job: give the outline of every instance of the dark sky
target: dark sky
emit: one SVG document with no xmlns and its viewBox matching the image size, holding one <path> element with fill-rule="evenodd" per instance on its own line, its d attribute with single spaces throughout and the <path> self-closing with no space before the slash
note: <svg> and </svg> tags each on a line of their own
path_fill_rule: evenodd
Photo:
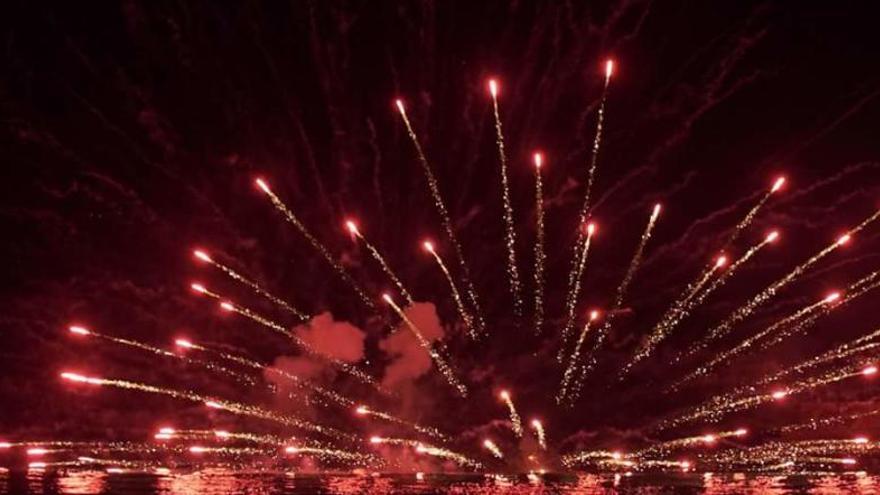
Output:
<svg viewBox="0 0 880 495">
<path fill-rule="evenodd" d="M 326 311 L 366 332 L 368 368 L 380 377 L 389 358 L 380 347 L 396 318 L 384 310 L 372 315 L 296 230 L 284 223 L 252 183 L 261 174 L 372 296 L 392 287 L 366 252 L 344 233 L 341 221 L 352 215 L 420 301 L 436 302 L 452 362 L 472 386 L 473 400 L 458 402 L 436 372 L 404 385 L 402 403 L 388 406 L 409 417 L 457 431 L 485 431 L 506 414 L 492 394 L 505 385 L 514 390 L 522 411 L 547 417 L 555 443 L 580 430 L 617 441 L 641 441 L 656 420 L 719 392 L 873 330 L 879 325 L 873 292 L 817 323 L 806 336 L 735 362 L 687 392 L 665 397 L 657 391 L 689 369 L 671 367 L 667 360 L 750 297 L 880 207 L 880 50 L 874 2 L 621 1 L 615 2 L 374 2 L 42 2 L 10 1 L 3 4 L 0 91 L 1 220 L 0 434 L 139 439 L 164 420 L 204 422 L 203 408 L 125 392 L 72 390 L 56 378 L 68 368 L 202 390 L 245 401 L 273 401 L 167 359 L 68 337 L 64 328 L 74 320 L 98 331 L 167 347 L 177 334 L 224 345 L 265 361 L 296 353 L 287 342 L 242 319 L 225 317 L 186 288 L 196 277 L 269 314 L 274 309 L 216 273 L 193 263 L 188 251 L 198 245 L 313 314 Z M 618 61 L 609 96 L 593 213 L 601 229 L 590 257 L 578 312 L 610 305 L 654 202 L 665 206 L 595 374 L 575 410 L 558 411 L 553 401 L 560 374 L 555 355 L 577 212 L 581 203 L 607 56 Z M 548 332 L 535 339 L 528 324 L 514 321 L 505 275 L 501 191 L 490 101 L 484 87 L 489 76 L 499 78 L 520 268 L 530 304 L 534 231 L 532 150 L 542 149 L 546 156 Z M 769 248 L 694 314 L 655 356 L 622 385 L 611 378 L 670 303 L 718 251 L 732 228 L 781 172 L 790 178 L 784 193 L 769 203 L 729 252 L 736 256 L 777 227 L 783 242 Z M 418 245 L 428 235 L 451 257 L 419 165 L 391 101 L 403 97 L 437 175 L 484 308 L 492 337 L 475 346 L 463 338 L 444 278 Z M 728 345 L 880 267 L 880 225 L 873 225 L 738 326 Z M 873 396 L 865 386 L 846 382 L 779 409 L 734 414 L 725 424 L 744 422 L 769 428 L 828 411 L 870 409 Z M 365 392 L 337 377 L 336 386 L 366 398 Z M 700 356 L 702 361 L 726 347 L 719 344 Z M 351 423 L 343 412 L 327 421 Z"/>
</svg>

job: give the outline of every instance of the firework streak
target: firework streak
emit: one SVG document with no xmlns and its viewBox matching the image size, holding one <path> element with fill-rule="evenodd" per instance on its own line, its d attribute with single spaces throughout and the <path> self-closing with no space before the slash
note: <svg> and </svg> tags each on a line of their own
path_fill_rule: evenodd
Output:
<svg viewBox="0 0 880 495">
<path fill-rule="evenodd" d="M 258 284 L 240 274 L 228 267 L 216 261 L 203 250 L 194 250 L 193 254 L 197 259 L 210 264 L 224 272 L 229 277 L 245 285 L 261 296 L 287 311 L 293 314 L 302 321 L 307 321 L 310 316 L 281 299 L 265 290 Z"/>
<path fill-rule="evenodd" d="M 581 347 L 591 327 L 592 322 L 596 320 L 599 315 L 598 311 L 593 310 L 590 314 L 589 320 L 585 324 L 578 339 L 570 357 L 560 385 L 560 388 L 556 396 L 556 400 L 557 404 L 561 404 L 566 398 L 569 392 L 568 387 L 576 371 L 577 363 Z M 571 403 L 578 395 L 580 387 L 571 390 Z"/>
<path fill-rule="evenodd" d="M 483 469 L 482 464 L 463 455 L 450 450 L 438 447 L 418 441 L 418 440 L 372 436 L 369 440 L 372 445 L 392 445 L 412 447 L 419 453 L 441 458 L 449 459 L 460 465 L 472 467 L 478 469 Z"/>
<path fill-rule="evenodd" d="M 539 445 L 543 450 L 547 450 L 546 435 L 545 430 L 541 421 L 537 419 L 531 420 L 531 425 L 535 432 Z"/>
<path fill-rule="evenodd" d="M 477 339 L 479 329 L 475 327 L 475 323 L 473 318 L 465 307 L 454 280 L 448 269 L 430 241 L 425 241 L 423 244 L 424 249 L 430 253 L 433 257 L 443 273 L 449 285 L 451 293 L 456 304 L 457 309 L 469 336 L 473 339 Z"/>
<path fill-rule="evenodd" d="M 682 294 L 666 312 L 653 329 L 652 332 L 637 350 L 630 361 L 621 372 L 620 379 L 624 378 L 635 365 L 649 355 L 670 332 L 674 321 L 679 321 L 683 316 L 683 310 L 717 271 L 726 264 L 726 257 L 722 256 L 708 269 L 703 271 L 702 275 L 694 282 L 688 285 Z"/>
<path fill-rule="evenodd" d="M 65 380 L 93 385 L 106 386 L 168 396 L 175 398 L 204 404 L 209 407 L 229 412 L 233 414 L 253 417 L 322 434 L 334 438 L 345 440 L 353 440 L 355 436 L 326 426 L 320 425 L 288 415 L 282 415 L 251 405 L 216 399 L 190 391 L 166 388 L 124 380 L 89 377 L 74 373 L 64 372 L 61 376 Z"/>
<path fill-rule="evenodd" d="M 339 277 L 354 290 L 367 307 L 372 310 L 376 309 L 375 305 L 362 288 L 356 283 L 342 266 L 332 255 L 329 251 L 305 226 L 269 187 L 265 181 L 261 179 L 256 179 L 256 183 L 261 190 L 269 197 L 273 205 L 278 211 L 282 213 L 284 218 L 297 229 L 324 258 L 336 272 Z"/>
<path fill-rule="evenodd" d="M 596 174 L 602 135 L 606 103 L 610 80 L 613 70 L 614 64 L 613 60 L 607 60 L 605 68 L 605 80 L 597 114 L 597 121 L 590 162 L 588 170 L 583 204 L 579 213 L 579 220 L 576 240 L 573 250 L 573 255 L 568 280 L 569 295 L 582 277 L 587 248 L 584 243 L 588 241 L 583 228 L 589 218 L 591 202 L 591 194 Z M 577 296 L 573 296 L 575 304 Z M 571 294 L 568 300 L 572 300 Z"/>
<path fill-rule="evenodd" d="M 338 405 L 346 408 L 354 406 L 355 402 L 335 392 L 316 385 L 310 381 L 284 370 L 266 365 L 247 358 L 216 350 L 200 345 L 184 339 L 178 339 L 174 342 L 178 347 L 210 353 L 222 359 L 269 374 L 275 375 L 289 381 L 299 388 L 309 390 Z"/>
<path fill-rule="evenodd" d="M 396 100 L 396 105 L 415 149 L 430 189 L 435 206 L 440 216 L 443 227 L 448 238 L 454 247 L 457 258 L 470 303 L 475 314 L 477 330 L 481 332 L 485 325 L 477 296 L 469 275 L 469 270 L 464 260 L 461 247 L 455 235 L 451 220 L 439 190 L 439 186 L 428 161 L 423 151 L 406 113 L 402 100 Z"/>
<path fill-rule="evenodd" d="M 80 326 L 70 326 L 69 330 L 71 334 L 86 336 L 92 336 L 120 345 L 134 348 L 161 356 L 179 360 L 189 365 L 201 367 L 215 373 L 228 376 L 241 383 L 252 386 L 257 384 L 253 377 L 237 372 L 210 362 L 191 359 L 184 356 L 140 342 L 111 336 L 93 331 Z"/>
<path fill-rule="evenodd" d="M 686 376 L 673 385 L 672 389 L 675 390 L 694 379 L 698 377 L 703 376 L 713 370 L 719 365 L 747 350 L 753 345 L 765 337 L 781 330 L 789 326 L 794 325 L 801 321 L 807 316 L 822 307 L 831 304 L 840 298 L 838 292 L 833 294 L 817 302 L 808 305 L 788 316 L 779 320 L 762 331 L 729 350 L 715 355 L 713 359 L 707 363 L 699 367 L 690 374 Z"/>
<path fill-rule="evenodd" d="M 541 170 L 543 161 L 543 157 L 541 153 L 534 153 L 535 175 L 535 215 L 536 219 L 535 230 L 536 228 L 534 251 L 535 266 L 534 275 L 534 304 L 535 308 L 534 323 L 534 330 L 536 334 L 542 334 L 544 314 L 544 268 L 546 257 L 544 247 L 545 236 L 544 231 L 544 218 L 543 195 L 542 177 Z"/>
<path fill-rule="evenodd" d="M 731 331 L 734 325 L 749 316 L 759 307 L 771 299 L 784 287 L 796 279 L 820 260 L 849 241 L 851 237 L 875 221 L 880 215 L 880 209 L 872 215 L 828 246 L 756 295 L 744 305 L 733 312 L 717 326 L 709 330 L 706 336 L 692 347 L 688 354 L 693 354 L 705 348 L 709 343 L 722 337 Z"/>
<path fill-rule="evenodd" d="M 374 417 L 382 419 L 386 421 L 411 428 L 420 433 L 432 436 L 445 441 L 449 441 L 449 438 L 441 432 L 435 428 L 424 426 L 401 419 L 384 412 L 372 409 L 362 405 L 357 407 L 355 410 L 356 415 Z"/>
<path fill-rule="evenodd" d="M 398 277 L 389 266 L 379 252 L 362 234 L 355 223 L 352 221 L 347 221 L 346 226 L 351 234 L 361 240 L 372 256 L 380 265 L 382 269 L 396 285 L 406 300 L 408 305 L 413 305 L 413 299 L 408 291 Z"/>
<path fill-rule="evenodd" d="M 495 443 L 491 439 L 486 439 L 483 443 L 484 448 L 488 450 L 492 455 L 498 459 L 503 459 L 504 455 Z"/>
<path fill-rule="evenodd" d="M 756 253 L 762 246 L 775 241 L 778 237 L 778 232 L 772 231 L 762 242 L 750 249 L 710 286 L 707 290 L 700 295 L 700 291 L 716 271 L 724 267 L 727 261 L 727 256 L 720 256 L 702 272 L 698 279 L 690 284 L 666 312 L 623 370 L 621 374 L 621 379 L 638 363 L 650 355 L 653 351 L 686 316 L 694 307 L 698 305 L 710 294 L 724 283 L 736 270 L 743 263 Z M 786 178 L 778 177 L 772 186 L 748 212 L 734 228 L 729 238 L 721 249 L 722 251 L 736 241 L 742 233 L 753 221 L 757 214 L 770 197 L 784 185 Z"/>
<path fill-rule="evenodd" d="M 640 242 L 623 279 L 617 289 L 612 309 L 608 312 L 603 325 L 598 329 L 595 341 L 593 346 L 586 358 L 584 368 L 584 374 L 588 373 L 596 364 L 598 351 L 602 348 L 605 339 L 610 331 L 612 323 L 622 306 L 627 290 L 639 267 L 645 247 L 651 236 L 662 206 L 656 204 L 653 210 L 646 228 L 641 237 Z"/>
<path fill-rule="evenodd" d="M 561 343 L 560 350 L 557 356 L 557 360 L 561 363 L 564 356 L 570 334 L 575 322 L 575 312 L 581 285 L 581 279 L 592 241 L 593 236 L 596 228 L 594 223 L 589 223 L 586 227 L 586 237 L 583 241 L 579 257 L 577 257 L 578 269 L 579 276 L 573 282 L 570 287 L 567 295 L 566 304 L 567 319 L 561 335 Z"/>
<path fill-rule="evenodd" d="M 192 289 L 197 292 L 220 301 L 221 308 L 227 311 L 236 313 L 246 317 L 257 323 L 290 339 L 310 356 L 330 364 L 336 368 L 383 393 L 388 393 L 383 390 L 370 375 L 354 366 L 342 361 L 320 353 L 294 333 L 288 330 L 278 323 L 268 319 L 245 307 L 231 302 L 222 296 L 209 290 L 200 284 L 191 284 Z"/>
<path fill-rule="evenodd" d="M 510 395 L 508 391 L 504 390 L 498 395 L 508 408 L 511 425 L 513 431 L 518 438 L 522 438 L 523 432 L 521 419 L 517 411 Z"/>
<path fill-rule="evenodd" d="M 784 389 L 768 392 L 758 393 L 744 397 L 728 396 L 720 396 L 692 409 L 691 411 L 662 422 L 658 425 L 658 430 L 662 431 L 698 420 L 705 419 L 711 422 L 716 422 L 726 415 L 733 412 L 751 409 L 766 403 L 783 400 L 792 395 L 850 378 L 875 374 L 877 369 L 872 367 L 866 368 L 858 366 L 848 365 L 814 377 L 810 377 L 792 384 Z"/>
<path fill-rule="evenodd" d="M 842 297 L 838 292 L 831 293 L 823 299 L 807 306 L 787 317 L 782 319 L 755 335 L 746 339 L 735 347 L 718 355 L 708 363 L 702 366 L 675 384 L 672 389 L 676 389 L 691 380 L 707 373 L 723 362 L 756 346 L 760 346 L 760 350 L 766 350 L 787 338 L 804 331 L 815 323 L 820 317 L 828 314 L 833 309 L 851 301 L 880 286 L 876 281 L 880 276 L 880 270 L 868 274 L 848 287 L 846 296 Z"/>
<path fill-rule="evenodd" d="M 511 293 L 514 301 L 514 314 L 518 319 L 522 314 L 522 291 L 516 262 L 515 247 L 515 233 L 513 221 L 513 211 L 510 199 L 507 171 L 507 160 L 505 152 L 504 140 L 497 96 L 498 90 L 497 83 L 494 79 L 489 81 L 489 87 L 492 98 L 494 114 L 496 135 L 496 143 L 499 155 L 502 189 L 505 230 L 505 242 L 507 250 L 507 270 Z"/>
<path fill-rule="evenodd" d="M 428 353 L 441 373 L 446 379 L 458 392 L 461 397 L 467 397 L 467 389 L 463 383 L 461 383 L 444 359 L 431 345 L 425 338 L 418 328 L 389 295 L 385 294 L 383 298 L 394 310 L 414 335 L 423 349 Z"/>
</svg>

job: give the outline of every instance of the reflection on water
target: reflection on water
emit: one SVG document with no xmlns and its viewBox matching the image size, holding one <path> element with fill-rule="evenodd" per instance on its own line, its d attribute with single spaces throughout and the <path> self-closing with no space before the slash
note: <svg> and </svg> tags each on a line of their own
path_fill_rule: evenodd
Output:
<svg viewBox="0 0 880 495">
<path fill-rule="evenodd" d="M 0 493 L 97 494 L 135 493 L 142 494 L 213 494 L 244 493 L 256 495 L 271 494 L 310 494 L 314 493 L 371 494 L 439 493 L 444 494 L 589 494 L 621 493 L 644 494 L 663 493 L 726 494 L 757 493 L 766 494 L 811 493 L 819 494 L 847 492 L 877 493 L 880 477 L 863 473 L 800 473 L 781 476 L 737 473 L 639 474 L 624 476 L 612 474 L 550 475 L 542 479 L 524 476 L 480 475 L 425 475 L 420 481 L 415 474 L 391 475 L 352 475 L 346 474 L 320 475 L 285 472 L 246 471 L 221 468 L 162 473 L 110 472 L 102 470 L 46 470 L 32 469 L 26 472 L 12 472 L 0 470 Z"/>
</svg>

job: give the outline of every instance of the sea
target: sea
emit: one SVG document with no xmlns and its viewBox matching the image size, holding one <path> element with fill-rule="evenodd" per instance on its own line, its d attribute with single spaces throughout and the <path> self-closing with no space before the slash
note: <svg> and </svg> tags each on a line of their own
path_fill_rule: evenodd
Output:
<svg viewBox="0 0 880 495">
<path fill-rule="evenodd" d="M 728 473 L 658 473 L 606 474 L 487 475 L 468 474 L 456 475 L 420 473 L 391 474 L 369 473 L 310 474 L 276 471 L 252 471 L 232 469 L 205 469 L 182 472 L 155 472 L 88 470 L 78 468 L 0 472 L 0 493 L 69 494 L 256 494 L 568 494 L 612 494 L 617 493 L 640 494 L 742 494 L 749 493 L 772 494 L 805 493 L 809 494 L 878 493 L 880 476 L 864 472 L 802 472 L 779 475 L 734 472 Z"/>
</svg>

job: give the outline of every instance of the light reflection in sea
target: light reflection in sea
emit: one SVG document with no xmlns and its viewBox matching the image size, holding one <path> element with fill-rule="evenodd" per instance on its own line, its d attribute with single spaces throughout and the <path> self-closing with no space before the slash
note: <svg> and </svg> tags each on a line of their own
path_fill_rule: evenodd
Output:
<svg viewBox="0 0 880 495">
<path fill-rule="evenodd" d="M 375 473 L 345 474 L 315 474 L 278 471 L 251 471 L 222 468 L 208 468 L 192 470 L 131 470 L 109 473 L 105 470 L 63 469 L 29 469 L 25 472 L 0 470 L 0 493 L 83 494 L 114 494 L 119 493 L 201 495 L 244 493 L 256 495 L 325 493 L 352 494 L 493 494 L 598 494 L 619 493 L 642 494 L 667 493 L 720 495 L 749 493 L 776 494 L 802 493 L 821 494 L 846 492 L 877 493 L 880 486 L 880 476 L 861 472 L 839 473 L 799 473 L 787 475 L 771 475 L 740 473 L 685 473 L 616 475 L 612 474 L 550 475 L 540 477 L 521 475 L 452 475 L 430 474 L 418 477 L 415 473 L 388 475 Z"/>
</svg>

